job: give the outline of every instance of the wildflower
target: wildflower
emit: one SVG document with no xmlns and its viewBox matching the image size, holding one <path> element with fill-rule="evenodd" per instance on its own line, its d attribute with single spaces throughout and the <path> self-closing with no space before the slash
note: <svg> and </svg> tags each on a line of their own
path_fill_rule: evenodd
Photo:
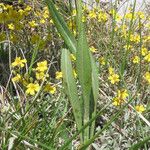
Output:
<svg viewBox="0 0 150 150">
<path fill-rule="evenodd" d="M 134 64 L 138 64 L 140 62 L 140 58 L 137 56 L 136 55 L 133 59 L 133 62 Z"/>
<path fill-rule="evenodd" d="M 138 13 L 137 11 L 137 14 L 140 19 L 144 19 L 145 16 L 143 12 L 139 11 Z"/>
<path fill-rule="evenodd" d="M 21 78 L 21 76 L 22 75 L 18 74 L 16 76 L 12 78 L 12 81 L 15 82 L 19 82 Z"/>
<path fill-rule="evenodd" d="M 86 17 L 84 16 L 82 16 L 82 22 L 86 22 Z"/>
<path fill-rule="evenodd" d="M 105 65 L 106 63 L 106 62 L 104 57 L 100 57 L 99 60 L 99 62 L 101 65 Z"/>
<path fill-rule="evenodd" d="M 90 10 L 92 11 L 89 11 L 88 17 L 91 19 L 95 18 L 94 19 L 96 18 L 96 14 L 94 10 Z"/>
<path fill-rule="evenodd" d="M 49 77 L 48 73 L 47 75 L 43 72 L 36 72 L 36 79 L 39 80 L 44 80 L 45 77 Z"/>
<path fill-rule="evenodd" d="M 73 69 L 73 74 L 75 78 L 77 78 L 77 74 L 75 69 Z"/>
<path fill-rule="evenodd" d="M 124 48 L 128 50 L 131 50 L 132 49 L 132 45 L 125 45 Z"/>
<path fill-rule="evenodd" d="M 135 35 L 134 38 L 134 42 L 139 43 L 140 41 L 140 36 L 139 35 Z"/>
<path fill-rule="evenodd" d="M 144 112 L 145 111 L 145 107 L 142 105 L 136 105 L 135 108 L 135 110 L 139 112 L 140 113 Z"/>
<path fill-rule="evenodd" d="M 132 19 L 133 18 L 134 20 L 134 17 L 132 13 L 127 13 L 125 16 L 126 19 Z"/>
<path fill-rule="evenodd" d="M 48 69 L 47 65 L 47 61 L 45 60 L 46 61 L 39 62 L 38 61 L 36 70 L 40 72 L 43 72 L 47 70 Z"/>
<path fill-rule="evenodd" d="M 116 14 L 116 19 L 115 17 L 116 21 L 120 22 L 118 21 L 121 21 L 122 17 L 122 16 L 118 14 Z"/>
<path fill-rule="evenodd" d="M 72 16 L 76 16 L 77 12 L 76 9 L 73 9 L 72 14 Z"/>
<path fill-rule="evenodd" d="M 8 29 L 13 30 L 15 29 L 15 27 L 13 23 L 9 23 L 11 24 L 8 24 Z"/>
<path fill-rule="evenodd" d="M 40 87 L 38 83 L 29 83 L 27 86 L 27 88 L 26 93 L 31 95 L 35 95 L 35 93 L 39 91 Z"/>
<path fill-rule="evenodd" d="M 26 12 L 31 11 L 32 7 L 31 9 L 31 6 L 28 5 L 24 10 Z"/>
<path fill-rule="evenodd" d="M 120 97 L 115 97 L 113 100 L 113 105 L 116 106 L 120 106 L 123 102 L 124 104 L 124 100 L 119 98 Z"/>
<path fill-rule="evenodd" d="M 105 13 L 101 11 L 98 13 L 98 22 L 103 22 L 107 21 L 108 18 L 106 13 Z"/>
<path fill-rule="evenodd" d="M 130 41 L 137 43 L 141 42 L 140 41 L 140 36 L 139 35 L 135 35 L 131 34 L 130 37 Z"/>
<path fill-rule="evenodd" d="M 125 89 L 121 89 L 123 90 L 118 90 L 117 94 L 119 98 L 120 97 L 121 99 L 125 99 L 129 96 L 127 90 Z"/>
<path fill-rule="evenodd" d="M 16 67 L 16 66 L 20 67 L 24 67 L 24 64 L 28 61 L 25 59 L 21 59 L 21 57 L 16 57 L 15 61 L 12 63 L 12 67 Z"/>
<path fill-rule="evenodd" d="M 97 50 L 94 46 L 91 46 L 90 49 L 91 52 L 95 53 Z"/>
<path fill-rule="evenodd" d="M 113 97 L 113 105 L 118 106 L 122 105 L 121 104 L 125 102 L 125 100 L 128 96 L 127 90 L 125 89 L 121 89 L 123 90 L 119 90 L 117 91 L 117 95 L 114 99 Z"/>
<path fill-rule="evenodd" d="M 6 6 L 3 3 L 0 3 L 0 10 L 1 10 L 0 13 L 2 10 L 7 10 Z M 1 10 L 1 9 L 3 9 Z"/>
<path fill-rule="evenodd" d="M 110 67 L 108 68 L 110 76 L 112 74 L 114 74 L 114 68 Z"/>
<path fill-rule="evenodd" d="M 150 50 L 149 52 L 144 58 L 145 61 L 150 62 Z"/>
<path fill-rule="evenodd" d="M 20 10 L 17 12 L 21 13 L 19 14 L 22 15 L 26 12 L 22 9 L 18 9 Z"/>
<path fill-rule="evenodd" d="M 150 84 L 150 72 L 146 72 L 144 76 L 145 80 Z"/>
<path fill-rule="evenodd" d="M 45 19 L 49 18 L 49 12 L 47 7 L 44 7 L 44 11 L 43 16 Z"/>
<path fill-rule="evenodd" d="M 50 18 L 50 23 L 53 24 L 54 24 L 53 20 L 51 19 Z"/>
<path fill-rule="evenodd" d="M 45 19 L 49 18 L 49 14 L 45 12 L 43 15 L 43 16 Z"/>
<path fill-rule="evenodd" d="M 50 92 L 48 93 L 54 94 L 56 91 L 56 87 L 54 86 L 49 85 L 51 84 L 47 84 L 44 89 L 45 92 Z"/>
<path fill-rule="evenodd" d="M 109 79 L 112 84 L 118 83 L 120 81 L 119 76 L 119 75 L 114 73 L 114 74 L 109 75 L 108 79 Z"/>
<path fill-rule="evenodd" d="M 148 52 L 147 48 L 142 47 L 141 52 L 142 56 L 145 56 Z"/>
<path fill-rule="evenodd" d="M 32 28 L 36 27 L 38 24 L 33 20 L 34 21 L 29 21 L 29 26 Z"/>
<path fill-rule="evenodd" d="M 76 57 L 72 54 L 70 54 L 70 57 L 72 61 L 76 61 Z"/>
<path fill-rule="evenodd" d="M 61 79 L 63 74 L 61 73 L 63 72 L 58 72 L 57 70 L 56 75 L 56 79 Z"/>
<path fill-rule="evenodd" d="M 46 22 L 45 19 L 41 19 L 40 22 L 42 24 L 44 24 Z"/>
</svg>

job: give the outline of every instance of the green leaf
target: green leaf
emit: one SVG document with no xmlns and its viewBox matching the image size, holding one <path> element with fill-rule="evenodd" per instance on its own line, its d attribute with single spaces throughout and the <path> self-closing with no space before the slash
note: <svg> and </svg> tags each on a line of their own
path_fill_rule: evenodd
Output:
<svg viewBox="0 0 150 150">
<path fill-rule="evenodd" d="M 53 0 L 45 0 L 46 3 L 49 9 L 50 14 L 55 25 L 60 35 L 61 35 L 65 42 L 71 52 L 71 53 L 75 54 L 76 52 L 76 42 L 75 38 L 72 33 L 67 26 L 67 25 L 64 20 L 59 13 L 54 4 L 52 1 Z"/>
<path fill-rule="evenodd" d="M 86 99 L 85 103 L 86 107 L 84 109 L 84 104 L 82 100 L 82 108 L 85 113 L 87 116 L 85 119 L 85 120 L 91 118 L 92 115 L 96 113 L 96 105 L 98 97 L 98 90 L 99 86 L 98 79 L 98 73 L 94 58 L 93 57 L 90 53 L 86 38 L 86 36 L 84 26 L 81 20 L 82 20 L 82 13 L 79 13 L 80 12 L 82 11 L 81 2 L 77 1 L 79 3 L 80 7 L 78 10 L 78 30 L 79 35 L 78 40 L 78 54 L 77 59 L 78 69 L 77 74 L 81 74 L 77 76 L 79 76 L 79 78 L 83 91 L 84 95 L 84 99 Z M 54 21 L 55 26 L 62 37 L 65 43 L 69 49 L 70 53 L 73 53 L 76 57 L 77 47 L 77 42 L 75 39 L 75 38 L 67 26 L 65 22 L 61 16 L 58 11 L 55 7 L 54 3 L 50 0 L 45 0 L 49 8 L 50 13 L 53 21 Z M 91 132 L 91 136 L 93 134 L 94 128 L 94 124 L 96 123 L 93 123 L 91 129 L 87 132 Z M 81 65 L 80 62 L 82 62 L 82 66 L 79 65 Z M 88 101 L 87 99 L 86 97 L 88 97 Z M 81 69 L 83 68 L 84 70 Z M 89 98 L 90 96 L 90 100 Z"/>
<path fill-rule="evenodd" d="M 74 79 L 72 66 L 70 58 L 70 52 L 66 49 L 62 49 L 61 63 L 61 67 L 63 75 L 63 84 L 64 82 L 65 91 L 70 101 L 71 105 L 73 109 L 73 113 L 75 118 L 75 122 L 76 120 L 78 131 L 82 126 L 82 121 L 81 102 L 78 96 L 78 93 L 75 79 Z"/>
<path fill-rule="evenodd" d="M 96 65 L 96 63 L 92 55 L 91 56 L 92 71 L 92 91 L 91 104 L 91 108 L 92 108 L 90 112 L 91 112 L 90 114 L 90 118 L 91 118 L 96 115 L 97 102 L 99 94 L 99 84 L 98 73 L 98 69 Z M 92 124 L 90 131 L 90 137 L 94 135 L 95 124 L 95 120 Z"/>
<path fill-rule="evenodd" d="M 91 102 L 92 84 L 92 78 L 91 71 L 92 73 L 91 62 L 90 53 L 87 41 L 84 24 L 83 25 L 82 18 L 82 4 L 81 0 L 77 0 L 76 2 L 77 6 L 77 15 L 78 21 L 77 19 L 78 35 L 77 51 L 76 55 L 77 59 L 76 65 L 77 63 L 77 71 L 79 80 L 81 85 L 82 93 L 83 102 L 84 116 L 84 124 L 88 122 L 90 118 L 90 113 L 91 108 L 90 104 L 93 102 Z M 90 138 L 90 127 L 89 127 L 85 129 L 84 137 L 85 139 L 83 140 L 86 140 Z"/>
</svg>

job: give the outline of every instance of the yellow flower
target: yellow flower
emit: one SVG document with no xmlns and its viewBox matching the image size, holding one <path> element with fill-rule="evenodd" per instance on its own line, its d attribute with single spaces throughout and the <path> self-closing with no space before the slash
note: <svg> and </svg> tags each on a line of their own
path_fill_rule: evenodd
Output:
<svg viewBox="0 0 150 150">
<path fill-rule="evenodd" d="M 21 57 L 16 57 L 15 61 L 12 63 L 12 67 L 16 67 L 16 66 L 20 67 L 24 67 L 24 64 L 28 61 L 25 59 L 21 59 Z"/>
<path fill-rule="evenodd" d="M 136 107 L 135 105 L 135 110 L 139 112 L 140 113 L 144 112 L 145 111 L 145 107 L 142 105 L 137 105 Z"/>
<path fill-rule="evenodd" d="M 106 13 L 105 13 L 101 11 L 98 13 L 98 22 L 103 22 L 107 21 L 108 18 Z"/>
<path fill-rule="evenodd" d="M 26 12 L 22 9 L 18 9 L 20 10 L 17 12 L 21 13 L 19 14 L 22 15 Z"/>
<path fill-rule="evenodd" d="M 50 92 L 48 93 L 54 94 L 56 91 L 56 87 L 54 86 L 49 85 L 51 84 L 47 84 L 44 89 L 45 92 Z"/>
<path fill-rule="evenodd" d="M 127 90 L 125 89 L 121 89 L 123 90 L 118 90 L 117 95 L 120 99 L 125 99 L 129 96 Z"/>
<path fill-rule="evenodd" d="M 130 45 L 125 45 L 124 48 L 128 50 L 131 50 L 132 48 L 132 46 Z"/>
<path fill-rule="evenodd" d="M 148 52 L 147 48 L 142 47 L 141 52 L 142 56 L 145 56 Z"/>
<path fill-rule="evenodd" d="M 100 57 L 99 60 L 99 62 L 101 65 L 105 65 L 106 63 L 106 62 L 104 57 Z"/>
<path fill-rule="evenodd" d="M 144 58 L 145 61 L 150 62 L 150 50 L 149 52 Z"/>
<path fill-rule="evenodd" d="M 114 74 L 114 68 L 110 67 L 108 68 L 110 76 L 112 74 Z"/>
<path fill-rule="evenodd" d="M 21 76 L 22 75 L 18 74 L 16 76 L 12 78 L 12 81 L 15 82 L 19 82 L 21 78 Z"/>
<path fill-rule="evenodd" d="M 75 78 L 77 78 L 77 74 L 75 69 L 73 69 L 73 74 Z"/>
<path fill-rule="evenodd" d="M 90 10 L 92 11 L 89 11 L 88 17 L 91 19 L 96 18 L 96 14 L 94 10 Z"/>
<path fill-rule="evenodd" d="M 39 62 L 38 61 L 36 70 L 40 72 L 42 72 L 47 71 L 48 67 L 47 66 L 47 61 L 45 60 L 46 61 Z"/>
<path fill-rule="evenodd" d="M 72 61 L 76 61 L 76 57 L 72 54 L 70 54 L 70 57 Z"/>
<path fill-rule="evenodd" d="M 124 100 L 119 98 L 120 97 L 115 97 L 113 100 L 113 105 L 116 106 L 120 106 L 123 102 L 124 104 Z"/>
<path fill-rule="evenodd" d="M 52 24 L 54 24 L 53 20 L 51 18 L 49 22 Z"/>
<path fill-rule="evenodd" d="M 94 46 L 91 46 L 90 49 L 91 52 L 95 53 L 97 50 Z"/>
<path fill-rule="evenodd" d="M 133 62 L 134 64 L 138 64 L 140 62 L 140 58 L 137 56 L 136 55 L 133 59 Z"/>
<path fill-rule="evenodd" d="M 148 81 L 149 85 L 150 83 L 150 72 L 146 72 L 144 76 L 145 80 Z"/>
<path fill-rule="evenodd" d="M 86 22 L 86 17 L 84 16 L 82 16 L 82 22 Z"/>
<path fill-rule="evenodd" d="M 10 23 L 9 25 L 8 23 L 8 29 L 12 30 L 16 29 L 15 28 L 14 24 Z"/>
<path fill-rule="evenodd" d="M 133 15 L 132 13 L 127 13 L 125 16 L 126 19 L 132 19 Z M 134 19 L 134 18 L 133 17 L 133 19 Z"/>
<path fill-rule="evenodd" d="M 117 91 L 117 95 L 114 99 L 113 97 L 113 105 L 118 106 L 122 105 L 121 104 L 125 102 L 125 100 L 128 96 L 127 90 L 125 89 L 121 89 L 123 90 L 119 90 Z"/>
<path fill-rule="evenodd" d="M 119 76 L 119 75 L 114 73 L 114 74 L 109 75 L 108 79 L 109 79 L 112 84 L 118 83 L 120 81 Z"/>
<path fill-rule="evenodd" d="M 45 19 L 49 18 L 49 14 L 46 12 L 44 12 L 43 16 Z"/>
<path fill-rule="evenodd" d="M 29 10 L 30 12 L 32 8 L 28 5 L 24 10 L 24 11 L 28 12 Z"/>
<path fill-rule="evenodd" d="M 58 72 L 57 70 L 56 75 L 56 79 L 61 79 L 63 75 L 62 72 Z"/>
<path fill-rule="evenodd" d="M 42 24 L 44 24 L 46 22 L 45 19 L 41 19 L 40 22 Z"/>
<path fill-rule="evenodd" d="M 36 27 L 38 24 L 33 20 L 34 21 L 29 21 L 29 26 L 32 28 Z"/>
<path fill-rule="evenodd" d="M 43 14 L 42 14 L 45 19 L 49 18 L 49 11 L 47 7 L 44 7 L 44 11 Z"/>
<path fill-rule="evenodd" d="M 120 22 L 118 21 L 121 21 L 122 17 L 122 16 L 118 14 L 116 14 L 116 19 L 115 17 L 116 21 Z"/>
<path fill-rule="evenodd" d="M 26 93 L 31 95 L 35 95 L 35 93 L 39 91 L 40 87 L 38 83 L 31 83 L 27 85 L 27 88 Z"/>
<path fill-rule="evenodd" d="M 138 13 L 137 11 L 137 14 L 140 19 L 144 19 L 145 16 L 143 12 L 139 11 Z"/>
<path fill-rule="evenodd" d="M 77 12 L 76 9 L 73 9 L 72 14 L 74 16 L 76 16 Z"/>
<path fill-rule="evenodd" d="M 44 80 L 45 76 L 46 75 L 46 77 L 49 77 L 48 73 L 47 76 L 44 72 L 37 72 L 36 75 L 36 79 L 39 80 Z"/>
</svg>

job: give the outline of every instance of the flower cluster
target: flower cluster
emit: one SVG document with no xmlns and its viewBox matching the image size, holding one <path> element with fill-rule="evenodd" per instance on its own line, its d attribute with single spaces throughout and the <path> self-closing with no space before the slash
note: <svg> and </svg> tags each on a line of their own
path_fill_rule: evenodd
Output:
<svg viewBox="0 0 150 150">
<path fill-rule="evenodd" d="M 126 89 L 122 89 L 117 91 L 117 95 L 114 99 L 113 97 L 113 105 L 118 106 L 119 106 L 124 103 L 128 96 L 128 93 Z"/>
<path fill-rule="evenodd" d="M 14 61 L 13 63 L 12 61 L 13 72 L 13 76 L 15 77 L 12 77 L 12 81 L 15 83 L 21 84 L 26 90 L 26 94 L 29 95 L 34 96 L 40 89 L 47 93 L 55 94 L 56 90 L 56 86 L 50 82 L 48 80 L 49 76 L 48 71 L 48 64 L 46 60 L 39 62 L 37 62 L 37 67 L 32 69 L 33 70 L 32 73 L 33 74 L 32 77 L 26 74 L 22 74 L 22 70 L 25 66 L 25 63 L 27 66 L 27 60 L 25 59 L 21 59 L 21 57 L 16 57 Z M 40 86 L 43 81 L 44 83 L 42 87 Z M 61 75 L 59 73 L 59 78 L 58 78 L 59 80 Z"/>
<path fill-rule="evenodd" d="M 109 77 L 108 78 L 112 84 L 118 83 L 120 81 L 119 76 L 119 75 L 115 73 L 114 69 L 111 67 L 109 69 Z"/>
</svg>

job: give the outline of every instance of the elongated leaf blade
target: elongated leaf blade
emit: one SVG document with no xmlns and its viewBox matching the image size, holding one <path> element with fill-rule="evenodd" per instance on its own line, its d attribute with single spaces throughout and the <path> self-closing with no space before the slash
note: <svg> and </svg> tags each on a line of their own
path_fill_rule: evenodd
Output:
<svg viewBox="0 0 150 150">
<path fill-rule="evenodd" d="M 92 55 L 91 56 L 92 71 L 92 89 L 91 104 L 92 110 L 89 112 L 91 112 L 90 114 L 90 118 L 91 118 L 96 115 L 97 102 L 99 94 L 99 83 L 98 74 L 99 76 L 98 72 L 98 69 L 96 65 L 96 63 Z M 90 137 L 94 135 L 95 123 L 96 122 L 93 122 L 90 130 Z"/>
<path fill-rule="evenodd" d="M 81 85 L 83 101 L 84 115 L 84 124 L 88 122 L 90 118 L 90 112 L 91 108 L 90 108 L 92 88 L 92 78 L 91 74 L 92 70 L 91 65 L 90 53 L 86 37 L 85 29 L 84 25 L 82 21 L 82 4 L 81 0 L 78 0 L 77 3 L 77 20 L 78 34 L 77 52 L 76 56 L 77 58 L 77 71 L 79 80 Z M 85 129 L 84 136 L 84 140 L 87 140 L 90 136 L 90 127 L 89 127 Z"/>
<path fill-rule="evenodd" d="M 76 42 L 75 38 L 72 33 L 73 32 L 70 32 L 69 28 L 68 28 L 66 23 L 62 17 L 59 13 L 54 4 L 52 1 L 53 0 L 45 0 L 46 3 L 49 9 L 50 14 L 55 25 L 60 35 L 61 35 L 65 42 L 71 52 L 71 53 L 75 54 L 76 52 Z"/>
<path fill-rule="evenodd" d="M 70 52 L 66 49 L 62 49 L 61 66 L 62 71 L 63 75 L 63 81 L 66 93 L 69 99 L 73 109 L 73 113 L 75 118 L 75 122 L 76 120 L 78 131 L 82 126 L 82 118 L 81 103 L 78 96 L 78 93 L 75 79 L 74 79 L 72 66 L 70 58 Z"/>
<path fill-rule="evenodd" d="M 74 37 L 72 33 L 70 31 L 65 22 L 55 7 L 54 2 L 53 4 L 52 0 L 45 0 L 49 8 L 50 13 L 53 21 L 58 31 L 61 35 L 65 43 L 68 47 L 70 52 L 74 54 L 76 57 L 77 46 L 77 42 Z M 98 86 L 99 88 L 98 79 L 98 74 L 95 62 L 93 57 L 91 54 L 90 58 L 92 63 L 92 66 L 90 68 L 92 67 L 92 69 L 86 69 L 88 70 L 92 70 L 89 72 L 92 72 L 92 87 L 90 103 L 88 100 L 87 104 L 88 103 L 92 106 L 87 105 L 88 107 L 92 107 L 90 109 L 90 116 L 96 113 L 96 105 L 98 97 Z M 87 44 L 86 38 L 86 35 L 84 34 L 84 36 L 79 36 L 81 37 L 77 40 L 81 42 L 80 43 L 78 47 L 80 50 L 80 46 L 82 46 L 82 39 L 84 39 Z M 80 27 L 79 28 L 78 30 L 82 30 L 82 34 L 85 33 L 84 28 L 79 23 L 84 24 L 80 21 L 78 23 Z M 87 83 L 86 85 L 91 82 L 91 77 L 90 77 L 86 78 Z M 94 128 L 94 124 L 96 123 L 93 123 L 91 131 L 91 135 L 93 134 Z M 89 95 L 89 88 L 87 91 L 85 86 L 85 93 L 87 92 Z M 79 58 L 78 56 L 78 60 L 82 59 L 81 57 Z M 85 68 L 89 65 L 84 65 L 85 67 L 83 68 Z M 79 17 L 81 18 L 77 20 L 81 20 L 82 16 Z M 89 60 L 89 53 L 88 55 L 88 62 Z M 86 50 L 87 49 L 89 51 L 88 49 L 88 44 Z M 77 72 L 80 72 L 80 69 L 78 69 L 79 71 Z M 90 74 L 86 76 L 91 76 Z M 90 78 L 90 80 L 88 80 L 88 78 Z M 78 63 L 79 65 L 81 64 L 79 63 Z M 81 10 L 81 7 L 80 8 Z M 91 87 L 91 84 L 90 85 Z"/>
</svg>

